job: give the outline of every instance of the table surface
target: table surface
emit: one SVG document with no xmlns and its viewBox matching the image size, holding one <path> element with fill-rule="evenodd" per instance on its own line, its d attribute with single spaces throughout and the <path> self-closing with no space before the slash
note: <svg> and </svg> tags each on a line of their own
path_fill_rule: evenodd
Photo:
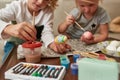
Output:
<svg viewBox="0 0 120 80">
<path fill-rule="evenodd" d="M 6 71 L 15 65 L 20 62 L 25 62 L 25 60 L 24 59 L 18 60 L 17 57 L 16 53 L 17 51 L 17 45 L 11 52 L 11 53 L 7 58 L 3 65 L 1 66 L 0 71 L 0 80 L 5 80 L 4 75 L 5 71 Z M 42 58 L 40 62 L 38 63 L 43 64 L 56 65 L 60 65 L 60 61 L 59 57 L 55 58 Z M 78 80 L 78 76 L 76 75 L 72 75 L 71 72 L 70 68 L 68 69 L 67 70 L 65 76 L 63 80 Z M 70 62 L 73 63 L 73 57 L 71 56 L 69 56 Z M 119 62 L 120 62 L 120 58 L 115 57 L 115 59 Z M 119 76 L 119 80 L 120 80 L 120 74 Z"/>
</svg>

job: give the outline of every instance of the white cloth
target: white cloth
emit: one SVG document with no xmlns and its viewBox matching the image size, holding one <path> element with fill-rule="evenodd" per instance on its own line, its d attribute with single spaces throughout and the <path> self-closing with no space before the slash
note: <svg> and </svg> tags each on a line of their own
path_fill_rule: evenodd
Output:
<svg viewBox="0 0 120 80">
<path fill-rule="evenodd" d="M 7 5 L 6 6 L 6 7 L 0 10 L 0 39 L 3 39 L 8 38 L 8 35 L 2 34 L 2 32 L 7 25 L 10 24 L 11 21 L 16 21 L 18 23 L 25 21 L 31 23 L 32 23 L 32 16 L 28 10 L 27 5 L 27 0 L 17 0 L 19 1 L 14 1 Z M 54 41 L 53 28 L 52 30 L 53 22 L 53 15 L 54 15 L 52 10 L 48 7 L 44 8 L 46 9 L 41 10 L 39 14 L 35 17 L 35 25 L 37 26 L 44 25 L 44 28 L 42 32 L 42 36 L 41 38 L 44 43 L 46 47 L 52 42 Z"/>
</svg>

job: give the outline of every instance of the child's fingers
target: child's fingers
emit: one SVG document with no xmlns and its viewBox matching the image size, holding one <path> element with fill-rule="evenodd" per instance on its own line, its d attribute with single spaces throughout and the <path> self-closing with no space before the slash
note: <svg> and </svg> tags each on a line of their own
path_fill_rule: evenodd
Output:
<svg viewBox="0 0 120 80">
<path fill-rule="evenodd" d="M 67 44 L 65 44 L 65 48 L 67 49 L 71 49 L 71 46 Z"/>
</svg>

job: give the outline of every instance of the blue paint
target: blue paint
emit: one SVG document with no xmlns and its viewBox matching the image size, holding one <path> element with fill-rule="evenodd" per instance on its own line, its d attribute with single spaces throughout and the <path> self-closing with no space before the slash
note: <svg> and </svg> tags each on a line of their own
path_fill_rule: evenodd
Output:
<svg viewBox="0 0 120 80">
<path fill-rule="evenodd" d="M 80 54 L 74 54 L 73 56 L 73 60 L 76 64 L 76 61 L 79 57 L 80 59 Z"/>
<path fill-rule="evenodd" d="M 61 57 L 60 55 L 60 61 L 62 66 L 65 66 L 66 69 L 70 68 L 69 67 L 70 62 L 67 56 L 66 55 L 62 55 Z"/>
<path fill-rule="evenodd" d="M 71 73 L 74 75 L 78 75 L 78 65 L 76 63 L 72 63 L 71 66 Z"/>
</svg>

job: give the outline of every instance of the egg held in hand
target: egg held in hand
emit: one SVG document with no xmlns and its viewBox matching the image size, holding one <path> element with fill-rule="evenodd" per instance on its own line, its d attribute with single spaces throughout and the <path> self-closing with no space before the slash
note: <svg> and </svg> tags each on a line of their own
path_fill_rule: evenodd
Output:
<svg viewBox="0 0 120 80">
<path fill-rule="evenodd" d="M 67 36 L 63 35 L 58 35 L 55 39 L 55 41 L 54 39 L 55 43 L 61 44 L 59 43 L 65 43 L 67 40 Z"/>
<path fill-rule="evenodd" d="M 93 39 L 93 34 L 91 32 L 87 31 L 83 33 L 83 37 L 86 39 L 91 40 L 89 39 Z"/>
</svg>

